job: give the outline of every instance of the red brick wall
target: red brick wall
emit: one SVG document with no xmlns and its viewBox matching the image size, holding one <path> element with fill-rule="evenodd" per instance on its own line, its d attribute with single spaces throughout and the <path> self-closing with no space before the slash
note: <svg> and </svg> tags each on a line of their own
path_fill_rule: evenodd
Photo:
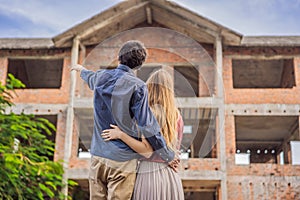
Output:
<svg viewBox="0 0 300 200">
<path fill-rule="evenodd" d="M 223 72 L 223 80 L 226 104 L 269 104 L 273 103 L 290 104 L 300 104 L 300 48 L 252 48 L 224 47 Z M 235 127 L 233 115 L 227 115 L 225 118 L 227 179 L 228 199 L 300 199 L 300 166 L 283 165 L 273 164 L 253 164 L 245 166 L 241 166 L 235 165 L 235 153 L 236 149 L 235 138 Z M 284 55 L 299 55 L 294 58 L 296 88 L 288 89 L 233 89 L 231 59 L 233 55 L 263 55 L 267 56 Z M 18 90 L 18 97 L 14 100 L 16 103 L 63 104 L 68 104 L 69 100 L 70 75 L 68 66 L 70 65 L 70 50 L 63 50 L 24 50 L 0 51 L 0 80 L 5 81 L 7 70 L 7 58 L 17 56 L 60 56 L 64 57 L 64 61 L 62 85 L 61 89 L 56 89 Z M 171 66 L 178 63 L 186 63 L 185 59 L 171 52 L 167 52 L 161 49 L 149 49 L 147 63 L 163 63 Z M 59 160 L 63 159 L 64 153 L 64 146 L 66 127 L 66 109 L 58 114 L 56 142 L 55 160 Z M 190 159 L 182 164 L 183 169 L 194 171 L 203 170 L 220 170 L 219 152 L 218 159 Z M 73 134 L 72 155 L 70 162 L 70 168 L 79 169 L 87 169 L 89 164 L 88 159 L 81 159 L 77 158 L 78 141 L 78 130 L 75 122 Z M 84 84 L 77 73 L 77 78 L 76 97 L 92 97 L 92 93 Z M 196 58 L 197 52 L 190 51 L 192 58 Z M 110 55 L 104 53 L 102 58 L 111 59 Z M 206 92 L 204 87 L 200 84 L 200 90 Z M 116 64 L 116 56 L 110 63 Z M 210 77 L 209 81 L 213 82 L 214 77 Z M 92 49 L 87 48 L 87 53 Z M 203 79 L 198 82 L 203 84 Z M 155 37 L 153 41 L 158 42 Z M 217 146 L 219 151 L 219 140 Z M 97 66 L 92 69 L 96 70 Z"/>
<path fill-rule="evenodd" d="M 251 89 L 239 89 L 233 88 L 232 69 L 232 63 L 230 57 L 225 57 L 223 61 L 223 80 L 225 95 L 225 103 L 228 104 L 273 104 L 300 104 L 300 57 L 294 59 L 295 72 L 296 86 L 290 89 L 281 88 L 271 89 L 257 89 L 259 88 Z"/>
<path fill-rule="evenodd" d="M 300 199 L 300 190 L 299 177 L 289 177 L 285 178 L 284 176 L 279 177 L 265 176 L 229 176 L 227 180 L 228 199 L 247 200 L 264 200 L 268 199 L 292 200 L 296 200 Z"/>
<path fill-rule="evenodd" d="M 227 168 L 227 183 L 228 199 L 246 200 L 283 199 L 300 199 L 300 166 L 273 164 L 261 164 L 239 165 L 235 165 L 235 130 L 234 115 L 227 115 L 225 119 L 226 144 Z"/>
<path fill-rule="evenodd" d="M 175 65 L 183 66 L 187 66 L 191 65 L 188 60 L 180 55 L 167 51 L 163 49 L 155 48 L 151 48 L 147 49 L 148 55 L 145 64 L 161 65 L 173 67 Z M 214 63 L 209 61 L 205 63 L 201 63 L 201 66 L 199 70 L 199 92 L 200 96 L 210 96 L 214 92 L 213 88 L 214 82 L 214 77 L 209 77 L 207 76 L 213 74 L 214 66 L 208 66 Z M 107 56 L 99 49 L 93 49 L 95 50 L 88 49 L 87 53 L 92 51 L 92 53 L 87 55 L 87 59 L 85 59 L 84 63 L 87 68 L 94 71 L 98 70 L 99 66 L 108 67 L 104 64 L 108 64 L 114 66 L 118 65 L 117 59 L 111 61 L 111 56 Z M 92 92 L 84 82 L 78 77 L 77 81 L 76 92 L 76 97 L 92 97 Z M 194 52 L 190 52 L 191 56 Z M 109 53 L 111 51 L 105 50 Z M 199 52 L 195 52 L 196 55 Z M 89 65 L 93 63 L 95 65 Z M 118 51 L 117 47 L 115 50 Z M 210 87 L 212 89 L 207 89 Z"/>
<path fill-rule="evenodd" d="M 62 85 L 60 89 L 24 89 L 20 90 L 20 89 L 16 90 L 18 95 L 14 98 L 14 103 L 30 103 L 59 104 L 63 104 L 68 103 L 69 99 L 70 75 L 69 64 L 70 66 L 70 53 L 67 51 L 58 49 L 56 50 L 0 50 L 0 66 L 1 64 L 0 73 L 0 80 L 2 81 L 6 80 L 8 63 L 7 60 L 9 58 L 13 58 L 26 57 L 30 58 L 35 57 L 33 58 L 51 57 L 55 58 L 59 57 L 60 58 L 64 58 L 63 70 L 62 79 Z"/>
</svg>

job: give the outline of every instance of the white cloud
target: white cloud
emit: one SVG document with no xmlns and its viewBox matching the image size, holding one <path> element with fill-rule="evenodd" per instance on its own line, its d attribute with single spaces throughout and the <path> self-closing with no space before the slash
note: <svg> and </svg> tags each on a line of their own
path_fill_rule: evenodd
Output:
<svg viewBox="0 0 300 200">
<path fill-rule="evenodd" d="M 121 0 L 101 0 L 103 1 L 93 0 L 86 1 L 78 0 L 69 1 L 51 0 L 42 0 L 44 1 L 36 0 L 26 0 L 26 3 L 22 0 L 0 0 L 0 10 L 1 14 L 11 18 L 12 19 L 20 18 L 21 17 L 33 23 L 37 27 L 41 26 L 46 27 L 50 30 L 56 31 L 55 35 L 85 20 L 119 2 Z M 32 27 L 33 29 L 36 27 Z"/>
<path fill-rule="evenodd" d="M 177 3 L 218 23 L 229 28 L 245 35 L 300 35 L 300 28 L 298 20 L 300 17 L 300 0 L 253 0 L 249 1 L 241 0 L 172 0 Z M 9 17 L 13 22 L 22 18 L 32 23 L 18 24 L 19 27 L 13 26 L 9 29 L 3 31 L 6 33 L 1 33 L 0 38 L 6 34 L 9 36 L 17 35 L 21 37 L 35 36 L 46 37 L 52 37 L 116 4 L 123 0 L 25 0 L 0 0 L 0 14 Z"/>
<path fill-rule="evenodd" d="M 176 2 L 214 21 L 231 29 L 246 35 L 289 35 L 297 33 L 300 36 L 300 28 L 299 24 L 300 12 L 299 14 L 300 5 L 299 0 L 292 0 L 288 1 L 282 0 L 253 0 L 249 1 L 239 0 L 223 0 L 207 1 L 185 0 L 173 0 Z"/>
<path fill-rule="evenodd" d="M 68 22 L 67 18 L 62 17 L 64 13 L 56 11 L 60 9 L 55 8 L 52 4 L 46 6 L 41 2 L 43 1 L 27 0 L 25 4 L 25 2 L 21 0 L 13 0 L 11 1 L 7 1 L 6 4 L 0 4 L 0 9 L 2 14 L 6 15 L 12 18 L 14 18 L 14 16 L 18 16 L 23 17 L 28 20 L 38 25 L 41 24 L 55 28 L 61 28 L 65 25 L 64 24 Z"/>
</svg>

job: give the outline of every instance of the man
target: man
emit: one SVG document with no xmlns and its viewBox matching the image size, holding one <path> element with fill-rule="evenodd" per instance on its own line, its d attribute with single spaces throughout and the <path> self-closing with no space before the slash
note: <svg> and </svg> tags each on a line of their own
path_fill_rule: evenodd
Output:
<svg viewBox="0 0 300 200">
<path fill-rule="evenodd" d="M 140 134 L 143 134 L 150 144 L 155 152 L 165 161 L 173 167 L 177 165 L 177 159 L 175 159 L 175 154 L 172 150 L 168 149 L 165 141 L 160 133 L 160 128 L 148 105 L 147 87 L 144 82 L 137 78 L 134 74 L 133 70 L 140 68 L 147 57 L 145 46 L 140 41 L 127 41 L 121 48 L 118 56 L 119 64 L 117 68 L 113 70 L 101 70 L 94 72 L 86 69 L 80 65 L 73 66 L 72 70 L 81 71 L 81 77 L 88 85 L 90 89 L 94 90 L 94 131 L 91 146 L 91 151 L 92 156 L 89 179 L 90 189 L 90 200 L 101 199 L 131 199 L 136 176 L 135 172 L 139 155 L 128 146 L 120 140 L 113 140 L 106 143 L 101 136 L 102 130 L 109 129 L 111 124 L 117 125 L 120 129 L 134 137 L 140 140 Z"/>
</svg>

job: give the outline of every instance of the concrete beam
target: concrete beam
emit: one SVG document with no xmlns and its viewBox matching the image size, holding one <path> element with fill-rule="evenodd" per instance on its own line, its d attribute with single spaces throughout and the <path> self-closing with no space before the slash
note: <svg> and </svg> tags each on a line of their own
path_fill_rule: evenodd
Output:
<svg viewBox="0 0 300 200">
<path fill-rule="evenodd" d="M 175 11 L 170 9 L 166 9 L 157 4 L 151 4 L 151 5 L 153 20 L 169 28 L 183 33 L 188 31 L 189 35 L 195 40 L 207 43 L 211 43 L 213 42 L 215 38 L 216 32 L 207 27 L 202 25 L 203 24 L 196 23 L 179 14 Z"/>
<path fill-rule="evenodd" d="M 251 115 L 264 115 L 271 116 L 269 115 L 277 116 L 275 115 L 285 116 L 289 116 L 293 115 L 294 116 L 298 116 L 300 113 L 300 105 L 298 104 L 227 104 L 226 103 L 225 108 L 226 115 L 242 115 L 246 116 Z"/>
<path fill-rule="evenodd" d="M 226 58 L 235 59 L 240 59 L 238 60 L 246 59 L 244 60 L 257 59 L 266 60 L 283 59 L 293 59 L 293 58 L 298 55 L 294 55 L 291 54 L 287 55 L 271 55 L 273 56 L 265 55 L 226 55 Z"/>
<path fill-rule="evenodd" d="M 209 97 L 200 97 L 182 98 L 178 97 L 180 98 L 176 98 L 177 106 L 181 108 L 217 108 L 223 105 L 222 103 L 222 99 L 221 98 Z"/>
<path fill-rule="evenodd" d="M 216 192 L 217 189 L 215 188 L 197 188 L 193 187 L 195 188 L 184 188 L 184 192 Z"/>
<path fill-rule="evenodd" d="M 213 97 L 196 97 L 184 98 L 178 97 L 180 98 L 176 98 L 176 103 L 178 107 L 183 108 L 217 108 L 223 105 L 222 103 L 222 99 Z M 75 98 L 74 103 L 74 107 L 79 108 L 92 108 L 93 106 L 93 99 L 91 98 Z"/>
<path fill-rule="evenodd" d="M 66 104 L 30 104 L 18 103 L 11 107 L 6 109 L 5 113 L 9 113 L 12 112 L 16 114 L 20 114 L 22 113 L 26 114 L 43 115 L 48 115 L 57 114 L 62 112 L 66 110 L 68 105 Z"/>
<path fill-rule="evenodd" d="M 131 13 L 133 13 L 140 9 L 144 7 L 148 4 L 148 2 L 145 2 L 141 3 L 131 7 L 128 9 L 122 12 L 119 12 L 119 14 L 111 16 L 112 17 L 108 19 L 103 21 L 100 21 L 100 23 L 95 24 L 92 26 L 88 28 L 79 34 L 78 33 L 78 37 L 81 39 L 84 39 L 90 35 L 96 32 L 102 28 L 116 21 L 122 21 L 122 19 L 124 19 Z"/>
<path fill-rule="evenodd" d="M 257 176 L 253 175 L 249 176 L 245 175 L 245 176 L 240 175 L 238 176 L 227 176 L 230 178 L 230 182 L 250 182 L 254 183 L 254 182 L 259 184 L 263 183 L 267 183 L 274 184 L 275 182 L 279 183 L 281 182 L 286 183 L 290 183 L 291 185 L 296 184 L 298 184 L 300 180 L 300 176 Z"/>
<path fill-rule="evenodd" d="M 148 24 L 152 24 L 152 14 L 151 9 L 148 5 L 146 8 L 147 24 L 148 22 Z"/>
<path fill-rule="evenodd" d="M 224 173 L 220 171 L 210 170 L 203 170 L 199 171 L 191 170 L 181 170 L 183 171 L 179 171 L 178 174 L 182 180 L 214 180 L 219 181 L 223 179 L 224 179 L 225 175 Z"/>
<path fill-rule="evenodd" d="M 273 144 L 278 145 L 282 143 L 282 141 L 267 141 L 269 140 L 263 141 L 254 140 L 248 141 L 249 140 L 245 141 L 241 140 L 237 140 L 236 143 L 241 144 Z"/>
</svg>

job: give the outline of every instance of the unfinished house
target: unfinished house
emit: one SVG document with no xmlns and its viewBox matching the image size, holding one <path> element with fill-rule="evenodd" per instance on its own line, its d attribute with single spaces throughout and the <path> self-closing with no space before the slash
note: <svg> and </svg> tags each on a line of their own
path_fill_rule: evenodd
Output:
<svg viewBox="0 0 300 200">
<path fill-rule="evenodd" d="M 52 38 L 40 39 L 0 39 L 0 81 L 5 82 L 8 73 L 13 74 L 27 85 L 26 89 L 18 90 L 13 111 L 17 113 L 23 112 L 45 117 L 56 125 L 57 130 L 50 139 L 55 142 L 55 154 L 53 160 L 65 160 L 65 178 L 77 181 L 79 185 L 72 191 L 74 199 L 88 199 L 88 187 L 89 149 L 93 126 L 93 116 L 92 93 L 76 72 L 70 72 L 70 64 L 82 63 L 89 69 L 113 68 L 117 66 L 117 51 L 122 43 L 131 39 L 141 40 L 148 49 L 148 57 L 143 68 L 135 73 L 144 81 L 154 71 L 161 68 L 168 70 L 174 76 L 176 99 L 185 123 L 183 140 L 181 146 L 182 156 L 180 175 L 183 185 L 186 199 L 217 200 L 233 200 L 300 199 L 300 132 L 299 128 L 300 114 L 300 36 L 267 37 L 263 36 L 245 36 L 184 8 L 171 1 L 161 0 L 130 0 L 124 1 Z"/>
</svg>

